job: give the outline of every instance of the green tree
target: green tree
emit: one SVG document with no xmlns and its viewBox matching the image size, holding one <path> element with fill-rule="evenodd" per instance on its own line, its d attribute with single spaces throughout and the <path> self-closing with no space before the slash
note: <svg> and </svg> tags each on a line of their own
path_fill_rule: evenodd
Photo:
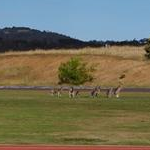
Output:
<svg viewBox="0 0 150 150">
<path fill-rule="evenodd" d="M 86 82 L 92 81 L 93 79 L 91 72 L 95 71 L 94 70 L 94 68 L 90 67 L 87 66 L 87 63 L 83 63 L 79 58 L 71 58 L 68 62 L 64 63 L 60 63 L 62 64 L 59 66 L 58 72 L 59 82 L 60 84 L 64 83 L 77 85 L 82 84 Z"/>
<path fill-rule="evenodd" d="M 145 47 L 146 55 L 145 53 L 146 58 L 150 59 L 150 40 L 149 38 L 147 45 Z"/>
</svg>

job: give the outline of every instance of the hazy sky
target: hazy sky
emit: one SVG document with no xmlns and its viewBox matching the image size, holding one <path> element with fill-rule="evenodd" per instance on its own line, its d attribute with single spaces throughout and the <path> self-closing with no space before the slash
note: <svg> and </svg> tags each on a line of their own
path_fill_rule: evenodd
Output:
<svg viewBox="0 0 150 150">
<path fill-rule="evenodd" d="M 150 37 L 150 0 L 0 0 L 0 28 L 16 26 L 18 27 L 23 26 L 41 30 L 47 30 L 64 34 L 76 38 L 84 40 L 124 40 L 128 39 L 129 40 L 134 38 L 138 39 Z"/>
</svg>

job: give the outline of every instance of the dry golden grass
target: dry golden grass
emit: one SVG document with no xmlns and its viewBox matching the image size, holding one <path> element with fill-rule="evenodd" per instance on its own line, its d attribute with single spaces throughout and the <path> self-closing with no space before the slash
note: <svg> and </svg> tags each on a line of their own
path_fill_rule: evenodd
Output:
<svg viewBox="0 0 150 150">
<path fill-rule="evenodd" d="M 114 86 L 118 85 L 119 81 L 119 77 L 124 73 L 127 77 L 123 80 L 124 86 L 139 86 L 150 87 L 150 62 L 145 60 L 144 59 L 144 52 L 143 47 L 112 47 L 107 49 L 89 48 L 82 49 L 77 51 L 73 50 L 61 50 L 43 51 L 41 50 L 25 52 L 10 52 L 0 55 L 0 81 L 1 85 L 57 85 L 58 81 L 57 73 L 60 63 L 65 62 L 74 56 L 80 57 L 83 61 L 88 62 L 89 65 L 93 65 L 96 67 L 96 71 L 94 73 L 94 81 L 91 83 L 86 83 L 86 85 L 95 85 L 110 86 Z"/>
<path fill-rule="evenodd" d="M 47 54 L 45 55 L 52 54 L 62 54 L 67 55 L 65 54 L 78 55 L 101 55 L 112 56 L 116 56 L 124 58 L 139 59 L 144 59 L 144 53 L 145 55 L 144 47 L 136 47 L 122 46 L 124 47 L 116 46 L 112 46 L 114 47 L 103 48 L 105 47 L 99 48 L 90 48 L 90 47 L 79 49 L 61 49 L 57 50 L 53 49 L 54 50 L 42 50 L 38 49 L 33 51 L 34 50 L 32 50 L 25 52 L 12 52 L 12 51 L 1 54 L 2 55 L 30 55 Z"/>
</svg>

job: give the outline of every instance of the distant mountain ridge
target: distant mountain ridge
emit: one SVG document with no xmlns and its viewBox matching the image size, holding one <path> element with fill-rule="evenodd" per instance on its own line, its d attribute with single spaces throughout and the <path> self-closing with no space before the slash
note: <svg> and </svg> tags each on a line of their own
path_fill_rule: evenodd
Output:
<svg viewBox="0 0 150 150">
<path fill-rule="evenodd" d="M 85 43 L 79 40 L 75 39 L 74 39 L 64 35 L 52 32 L 41 31 L 24 27 L 11 27 L 13 28 L 8 28 L 0 29 L 0 51 L 17 50 L 23 50 L 38 49 L 42 49 L 61 48 L 70 48 L 74 47 L 77 48 L 81 46 Z"/>
<path fill-rule="evenodd" d="M 147 43 L 147 39 L 142 39 L 138 41 L 137 40 L 127 41 L 102 41 L 89 41 L 87 42 L 69 37 L 69 36 L 64 35 L 53 32 L 45 31 L 40 31 L 35 29 L 31 29 L 27 27 L 11 27 L 13 28 L 8 28 L 0 29 L 0 52 L 4 52 L 12 50 L 13 51 L 23 51 L 39 49 L 46 49 L 44 50 L 53 49 L 57 49 L 64 48 L 68 49 L 69 48 L 82 48 L 87 46 L 94 47 L 99 47 L 107 45 L 117 45 L 121 46 L 128 45 L 135 46 L 139 46 L 143 45 Z"/>
</svg>

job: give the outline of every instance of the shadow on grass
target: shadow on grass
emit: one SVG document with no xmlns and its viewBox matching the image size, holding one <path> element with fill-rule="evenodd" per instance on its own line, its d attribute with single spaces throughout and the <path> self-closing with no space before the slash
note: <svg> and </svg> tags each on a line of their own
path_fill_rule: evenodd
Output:
<svg viewBox="0 0 150 150">
<path fill-rule="evenodd" d="M 72 143 L 85 144 L 98 144 L 106 142 L 108 142 L 108 140 L 101 139 L 97 138 L 64 138 L 61 140 L 65 143 Z"/>
</svg>

